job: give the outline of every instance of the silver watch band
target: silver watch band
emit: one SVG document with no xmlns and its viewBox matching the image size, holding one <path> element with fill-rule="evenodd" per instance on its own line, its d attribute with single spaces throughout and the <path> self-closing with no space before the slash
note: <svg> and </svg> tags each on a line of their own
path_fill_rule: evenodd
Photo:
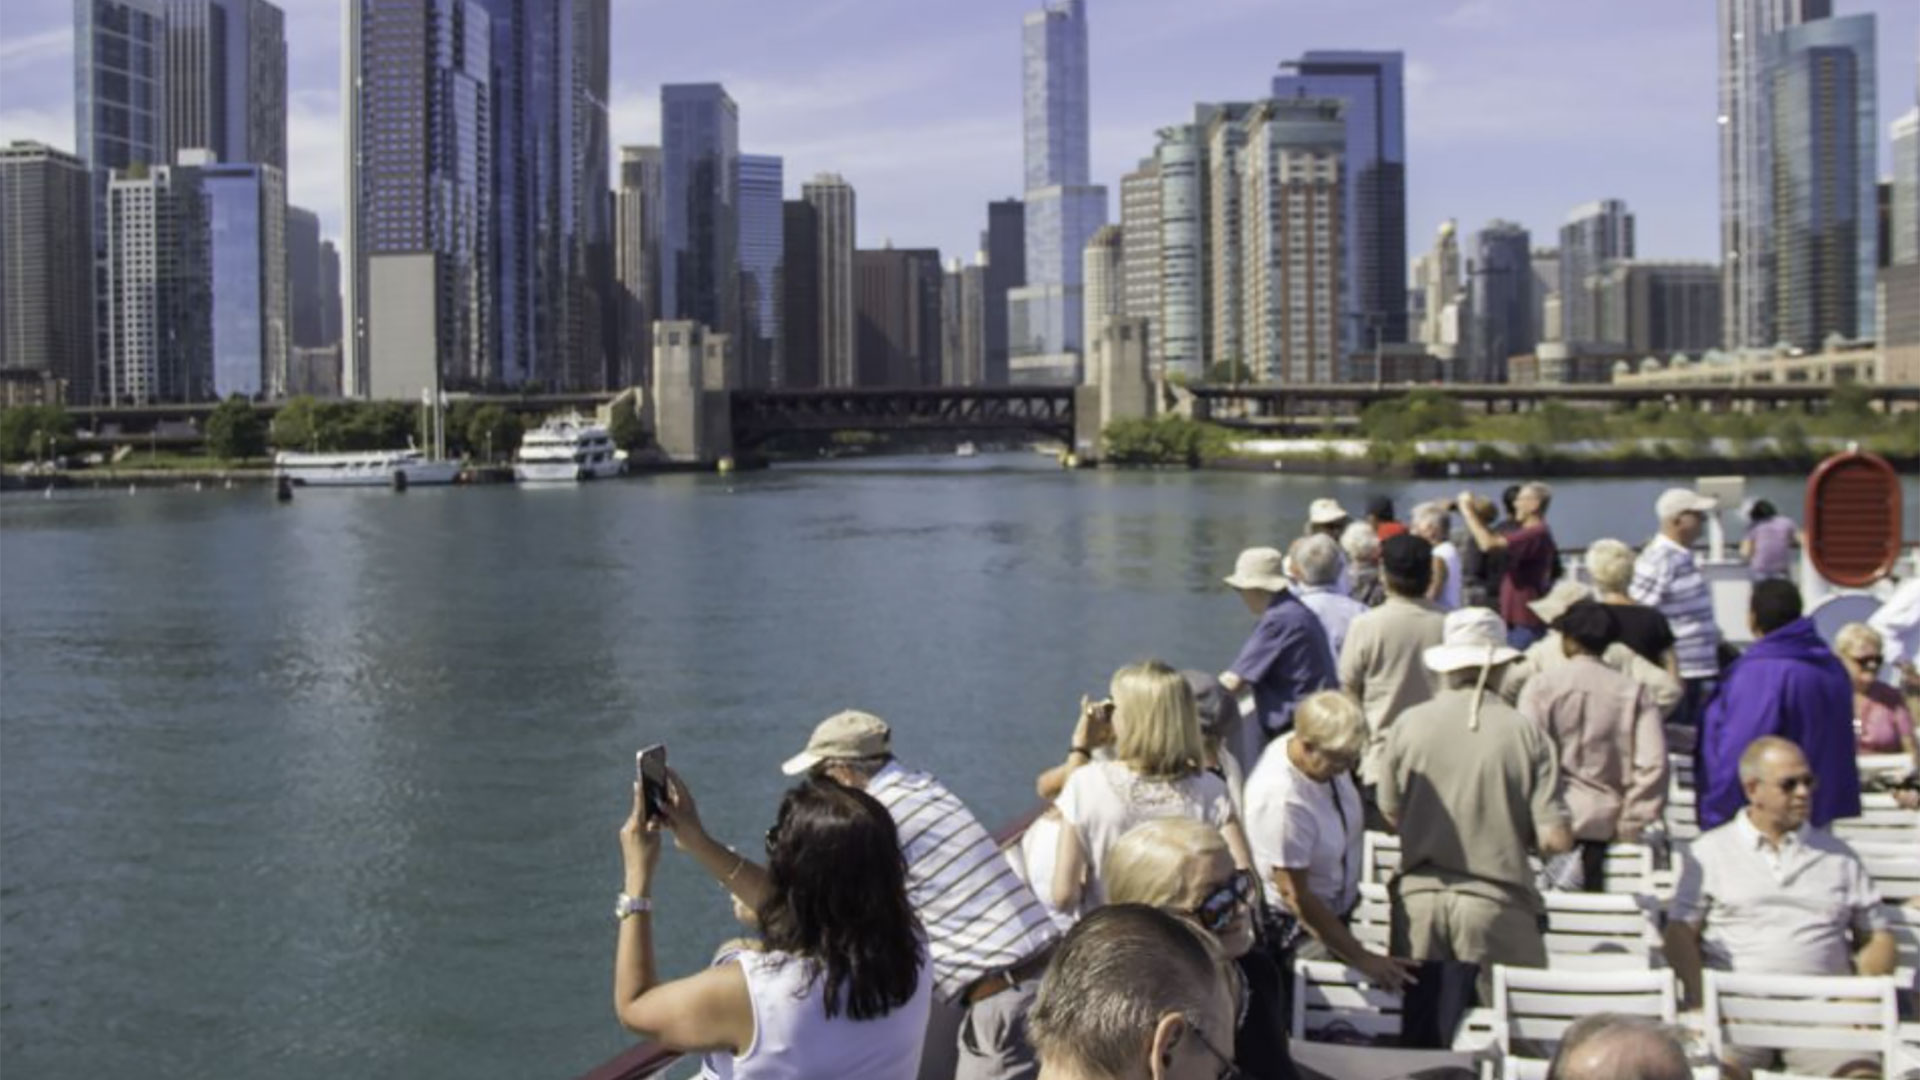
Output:
<svg viewBox="0 0 1920 1080">
<path fill-rule="evenodd" d="M 618 919 L 623 919 L 631 915 L 641 913 L 649 913 L 652 909 L 651 899 L 647 897 L 633 896 L 622 892 L 617 895 L 614 917 Z"/>
</svg>

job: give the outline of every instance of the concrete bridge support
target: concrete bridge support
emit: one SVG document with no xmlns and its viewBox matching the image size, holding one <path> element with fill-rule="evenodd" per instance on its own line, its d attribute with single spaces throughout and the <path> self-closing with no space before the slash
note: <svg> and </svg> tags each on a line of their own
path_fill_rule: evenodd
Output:
<svg viewBox="0 0 1920 1080">
<path fill-rule="evenodd" d="M 689 321 L 660 321 L 652 324 L 654 357 L 652 407 L 655 441 L 671 462 L 710 464 L 733 454 L 729 395 L 733 386 L 727 335 L 710 333 L 704 325 Z"/>
<path fill-rule="evenodd" d="M 1101 432 L 1113 421 L 1150 418 L 1155 414 L 1159 396 L 1149 376 L 1147 360 L 1148 326 L 1146 319 L 1109 319 L 1099 339 L 1093 343 L 1086 367 L 1087 383 L 1075 389 L 1075 452 L 1083 463 L 1098 459 Z"/>
</svg>

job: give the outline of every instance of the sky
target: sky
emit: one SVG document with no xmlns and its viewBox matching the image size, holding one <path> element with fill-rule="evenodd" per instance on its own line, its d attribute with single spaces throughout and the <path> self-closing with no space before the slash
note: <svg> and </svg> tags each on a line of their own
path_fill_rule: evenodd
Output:
<svg viewBox="0 0 1920 1080">
<path fill-rule="evenodd" d="M 1529 226 L 1536 246 L 1550 246 L 1570 208 L 1599 198 L 1623 198 L 1635 214 L 1640 257 L 1714 259 L 1718 242 L 1715 4 L 1705 0 L 1182 0 L 1089 0 L 1093 167 L 1117 218 L 1119 178 L 1153 150 L 1157 128 L 1190 119 L 1194 102 L 1264 97 L 1278 62 L 1312 49 L 1396 49 L 1405 52 L 1409 248 L 1426 251 L 1440 222 L 1455 217 L 1466 233 L 1497 217 Z M 1041 0 L 613 0 L 611 122 L 614 145 L 657 141 L 661 83 L 721 81 L 740 105 L 742 150 L 783 155 L 789 198 L 818 171 L 841 172 L 857 189 L 859 246 L 939 247 L 947 256 L 973 256 L 989 201 L 1021 194 L 1021 17 Z M 318 212 L 328 235 L 340 235 L 344 177 L 340 91 L 343 0 L 283 0 L 289 45 L 290 200 Z M 73 0 L 6 0 L 0 7 L 0 141 L 27 138 L 73 148 Z M 1911 0 L 1836 0 L 1836 13 L 1877 15 L 1880 172 L 1891 172 L 1885 128 L 1916 101 L 1920 6 Z"/>
</svg>

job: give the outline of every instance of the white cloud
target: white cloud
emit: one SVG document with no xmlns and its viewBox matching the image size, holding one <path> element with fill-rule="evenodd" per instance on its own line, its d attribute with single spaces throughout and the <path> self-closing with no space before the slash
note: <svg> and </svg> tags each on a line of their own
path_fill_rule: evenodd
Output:
<svg viewBox="0 0 1920 1080">
<path fill-rule="evenodd" d="M 345 142 L 339 94 L 331 89 L 297 91 L 290 95 L 288 111 L 288 148 L 289 202 L 315 212 L 321 219 L 323 234 L 337 239 L 343 236 L 345 205 Z"/>
<path fill-rule="evenodd" d="M 17 140 L 36 141 L 70 152 L 74 151 L 74 118 L 71 107 L 47 106 L 16 106 L 10 104 L 0 109 L 0 144 Z"/>
<path fill-rule="evenodd" d="M 0 41 L 0 70 L 30 65 L 71 56 L 73 37 L 72 27 L 56 26 L 40 32 Z"/>
<path fill-rule="evenodd" d="M 1495 0 L 1465 0 L 1440 17 L 1438 21 L 1443 26 L 1466 28 L 1484 27 L 1493 25 L 1498 21 L 1499 13 Z"/>
</svg>

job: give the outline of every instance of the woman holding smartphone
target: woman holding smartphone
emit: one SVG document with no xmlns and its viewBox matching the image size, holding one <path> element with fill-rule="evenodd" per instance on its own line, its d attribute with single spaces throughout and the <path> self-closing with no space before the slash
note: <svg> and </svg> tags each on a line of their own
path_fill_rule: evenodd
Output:
<svg viewBox="0 0 1920 1080">
<path fill-rule="evenodd" d="M 618 903 L 619 932 L 614 971 L 614 1006 L 623 1027 L 677 1050 L 709 1053 L 708 1064 L 718 1077 L 744 1080 L 830 1076 L 880 1080 L 910 1080 L 916 1075 L 930 1006 L 931 971 L 920 929 L 905 894 L 905 867 L 892 817 L 872 796 L 827 779 L 808 778 L 787 792 L 767 839 L 768 863 L 764 871 L 706 835 L 691 794 L 677 775 L 668 770 L 665 800 L 650 820 L 637 783 L 631 813 L 620 831 L 626 887 Z M 676 843 L 757 914 L 766 944 L 688 977 L 662 982 L 655 967 L 651 887 L 662 846 L 661 829 L 672 829 Z"/>
</svg>

